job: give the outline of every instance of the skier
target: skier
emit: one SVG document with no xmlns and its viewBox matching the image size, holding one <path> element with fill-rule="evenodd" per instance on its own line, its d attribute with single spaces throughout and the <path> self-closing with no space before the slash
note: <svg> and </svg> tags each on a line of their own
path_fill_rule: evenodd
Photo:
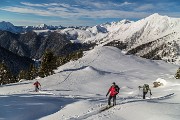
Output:
<svg viewBox="0 0 180 120">
<path fill-rule="evenodd" d="M 148 91 L 150 91 L 150 95 L 152 95 L 151 90 L 152 89 L 150 89 L 148 84 L 144 84 L 143 86 L 139 86 L 139 90 L 141 88 L 143 88 L 143 99 L 145 99 L 145 97 Z"/>
<path fill-rule="evenodd" d="M 111 104 L 111 100 L 113 97 L 113 106 L 116 105 L 116 96 L 119 92 L 119 88 L 120 89 L 118 85 L 117 86 L 115 82 L 113 82 L 111 87 L 109 89 L 106 95 L 106 98 L 110 92 L 110 94 L 108 99 L 108 103 L 109 107 Z"/>
<path fill-rule="evenodd" d="M 33 84 L 35 87 L 35 91 L 38 92 L 39 90 L 39 86 L 41 86 L 41 84 L 37 81 Z"/>
<path fill-rule="evenodd" d="M 180 78 L 180 67 L 179 67 L 175 75 L 175 78 L 178 79 Z"/>
</svg>

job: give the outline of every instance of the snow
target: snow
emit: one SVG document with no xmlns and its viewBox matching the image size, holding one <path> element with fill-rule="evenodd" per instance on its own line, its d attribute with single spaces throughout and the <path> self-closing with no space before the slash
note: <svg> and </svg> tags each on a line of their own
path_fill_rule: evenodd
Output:
<svg viewBox="0 0 180 120">
<path fill-rule="evenodd" d="M 0 113 L 0 119 L 6 120 L 30 120 L 34 119 L 47 120 L 80 120 L 84 119 L 89 120 L 145 120 L 143 119 L 152 120 L 180 120 L 180 81 L 173 77 L 178 67 L 172 64 L 166 63 L 162 61 L 154 61 L 137 57 L 132 55 L 125 55 L 117 48 L 107 46 L 105 47 L 98 46 L 93 49 L 86 52 L 82 58 L 76 61 L 72 61 L 60 67 L 56 70 L 54 75 L 43 78 L 38 78 L 38 81 L 42 84 L 40 92 L 34 92 L 34 88 L 33 84 L 37 79 L 29 81 L 22 80 L 22 82 L 0 86 L 0 104 L 1 108 Z M 105 96 L 113 81 L 121 88 L 119 94 L 117 97 L 117 105 L 109 109 L 102 112 L 98 112 L 101 108 L 107 105 L 107 97 Z M 143 85 L 145 83 L 150 85 L 152 92 L 151 99 L 148 92 L 146 101 L 142 99 L 142 90 L 137 89 L 139 85 Z M 157 80 L 166 84 L 162 87 L 153 88 L 153 82 Z M 171 97 L 159 100 L 154 98 L 167 95 L 173 93 L 175 94 Z"/>
<path fill-rule="evenodd" d="M 50 31 L 52 30 L 46 29 L 44 30 L 32 30 L 38 34 L 51 32 Z"/>
<path fill-rule="evenodd" d="M 159 82 L 163 84 L 163 86 L 167 85 L 167 81 L 161 78 L 159 78 L 155 81 L 158 82 Z"/>
<path fill-rule="evenodd" d="M 68 40 L 69 40 L 73 43 L 94 43 L 97 45 L 102 46 L 106 45 L 111 42 L 115 41 L 119 41 L 122 43 L 127 44 L 127 48 L 122 48 L 124 49 L 124 53 L 144 44 L 145 45 L 150 45 L 144 50 L 138 51 L 137 56 L 143 56 L 148 54 L 154 50 L 157 51 L 156 55 L 161 57 L 164 61 L 168 61 L 175 64 L 180 65 L 180 45 L 179 47 L 180 41 L 180 18 L 173 18 L 166 16 L 158 15 L 160 14 L 156 13 L 151 15 L 150 16 L 137 21 L 122 20 L 117 22 L 106 23 L 89 27 L 71 27 L 67 28 L 60 26 L 48 26 L 44 24 L 39 25 L 37 26 L 33 26 L 25 27 L 24 30 L 28 29 L 27 30 L 27 31 L 32 30 L 38 34 L 43 34 L 41 35 L 47 36 L 49 32 L 52 32 L 57 31 L 55 32 L 66 34 Z M 5 30 L 13 31 L 17 32 L 18 31 L 23 31 L 21 30 L 15 30 L 18 28 L 10 23 L 6 22 L 0 22 L 0 29 Z M 165 46 L 167 46 L 166 49 L 160 49 Z M 151 45 L 151 42 L 154 41 Z"/>
<path fill-rule="evenodd" d="M 136 21 L 137 22 L 127 20 L 123 20 L 116 22 L 114 22 L 98 25 L 92 27 L 88 27 L 84 29 L 79 29 L 67 28 L 59 31 L 61 32 L 70 35 L 70 40 L 79 40 L 79 42 L 84 43 L 95 43 L 101 46 L 105 45 L 113 41 L 120 41 L 124 43 L 128 43 L 128 48 L 126 48 L 126 51 L 146 43 L 157 40 L 160 40 L 158 45 L 165 43 L 172 43 L 174 40 L 177 44 L 179 43 L 180 33 L 179 26 L 180 28 L 180 18 L 173 18 L 166 16 L 159 15 L 158 13 L 155 13 L 143 19 Z M 179 52 L 178 50 L 178 54 L 174 55 L 172 53 L 171 58 L 174 56 L 178 58 L 174 58 L 174 63 L 178 64 L 179 56 Z M 167 61 L 168 58 L 165 57 L 161 59 L 163 59 Z M 179 48 L 179 45 L 176 46 Z M 170 47 L 171 48 L 174 46 Z"/>
<path fill-rule="evenodd" d="M 92 37 L 94 35 L 92 33 L 85 30 L 76 29 L 72 28 L 65 28 L 67 29 L 59 30 L 58 31 L 59 33 L 63 33 L 67 35 L 69 38 L 69 39 L 73 41 L 73 40 L 77 40 L 75 41 L 79 40 L 79 42 L 84 42 L 84 40 L 85 40 Z"/>
<path fill-rule="evenodd" d="M 39 24 L 41 25 L 37 25 L 34 27 L 39 28 L 47 28 L 47 25 L 45 24 Z"/>
</svg>

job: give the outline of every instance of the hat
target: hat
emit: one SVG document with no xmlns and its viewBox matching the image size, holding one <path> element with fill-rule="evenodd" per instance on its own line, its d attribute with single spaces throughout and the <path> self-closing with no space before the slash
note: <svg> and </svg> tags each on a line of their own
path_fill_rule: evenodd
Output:
<svg viewBox="0 0 180 120">
<path fill-rule="evenodd" d="M 116 83 L 115 82 L 111 83 L 115 85 Z"/>
</svg>

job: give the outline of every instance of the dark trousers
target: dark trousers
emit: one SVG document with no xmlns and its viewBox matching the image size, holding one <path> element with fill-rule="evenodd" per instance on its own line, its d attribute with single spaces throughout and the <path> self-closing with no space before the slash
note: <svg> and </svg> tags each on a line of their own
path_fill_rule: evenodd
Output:
<svg viewBox="0 0 180 120">
<path fill-rule="evenodd" d="M 38 92 L 39 91 L 39 87 L 37 86 L 35 86 L 35 91 Z"/>
<path fill-rule="evenodd" d="M 143 92 L 143 99 L 145 99 L 145 97 L 147 93 L 148 92 Z"/>
<path fill-rule="evenodd" d="M 113 99 L 113 106 L 116 105 L 116 95 L 114 96 L 109 96 L 108 101 L 108 105 L 111 105 L 111 99 Z"/>
</svg>

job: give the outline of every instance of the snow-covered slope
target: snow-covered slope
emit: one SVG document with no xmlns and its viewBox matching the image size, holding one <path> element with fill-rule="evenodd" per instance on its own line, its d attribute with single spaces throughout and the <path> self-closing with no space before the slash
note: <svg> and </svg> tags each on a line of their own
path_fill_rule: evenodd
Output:
<svg viewBox="0 0 180 120">
<path fill-rule="evenodd" d="M 59 30 L 57 31 L 64 34 L 66 34 L 67 38 L 70 40 L 74 40 L 75 42 L 75 40 L 82 43 L 83 41 L 84 40 L 88 38 L 90 38 L 94 35 L 92 33 L 84 30 L 72 28 L 65 28 L 67 29 Z"/>
<path fill-rule="evenodd" d="M 111 41 L 121 41 L 127 45 L 126 49 L 125 50 L 136 55 L 152 59 L 162 59 L 168 62 L 172 62 L 180 65 L 179 60 L 180 55 L 179 57 L 180 50 L 179 52 L 180 46 L 179 47 L 180 35 L 180 30 L 178 29 L 180 26 L 180 19 L 178 18 L 172 18 L 165 16 L 161 16 L 157 14 L 154 14 L 144 19 L 140 20 L 136 22 L 132 22 L 122 26 L 123 27 L 119 27 L 119 30 L 110 34 L 107 38 L 103 39 L 103 45 L 110 42 Z"/>
<path fill-rule="evenodd" d="M 38 93 L 33 92 L 34 89 L 32 84 L 36 80 L 23 82 L 2 86 L 0 88 L 0 102 L 1 108 L 0 117 L 1 119 L 16 120 L 24 119 L 29 120 L 35 119 L 48 120 L 75 120 L 79 119 L 94 120 L 142 120 L 146 119 L 168 120 L 179 120 L 180 112 L 179 114 L 180 106 L 180 96 L 179 91 L 180 81 L 174 79 L 174 75 L 178 67 L 174 65 L 166 63 L 162 61 L 154 61 L 130 55 L 124 55 L 119 49 L 112 47 L 103 47 L 99 46 L 94 49 L 85 53 L 85 55 L 80 59 L 76 61 L 72 61 L 60 67 L 56 70 L 56 74 L 48 77 L 39 79 L 41 85 L 41 91 Z M 117 97 L 117 105 L 111 109 L 101 112 L 97 111 L 107 104 L 106 94 L 112 82 L 116 82 L 119 86 L 121 88 L 120 93 Z M 140 99 L 137 95 L 142 95 L 142 91 L 139 91 L 138 86 L 145 83 L 149 84 L 152 90 L 152 98 L 174 93 L 172 97 L 149 101 Z M 153 81 L 160 80 L 164 82 L 164 86 L 156 88 L 153 88 Z"/>
<path fill-rule="evenodd" d="M 176 33 L 176 37 L 178 33 L 179 35 L 180 30 L 178 29 L 180 25 L 180 18 L 171 18 L 167 16 L 162 16 L 156 13 L 148 17 L 135 22 L 126 20 L 124 20 L 117 22 L 111 22 L 113 23 L 98 25 L 107 30 L 107 32 L 103 32 L 106 33 L 108 32 L 108 34 L 104 39 L 100 39 L 99 42 L 104 43 L 104 44 L 114 40 L 119 40 L 125 42 L 133 42 L 133 46 L 129 46 L 132 47 L 141 44 L 149 42 L 165 36 L 171 34 Z M 96 31 L 94 27 L 90 28 L 95 30 L 93 31 Z M 135 41 L 132 41 L 133 40 Z"/>
</svg>

